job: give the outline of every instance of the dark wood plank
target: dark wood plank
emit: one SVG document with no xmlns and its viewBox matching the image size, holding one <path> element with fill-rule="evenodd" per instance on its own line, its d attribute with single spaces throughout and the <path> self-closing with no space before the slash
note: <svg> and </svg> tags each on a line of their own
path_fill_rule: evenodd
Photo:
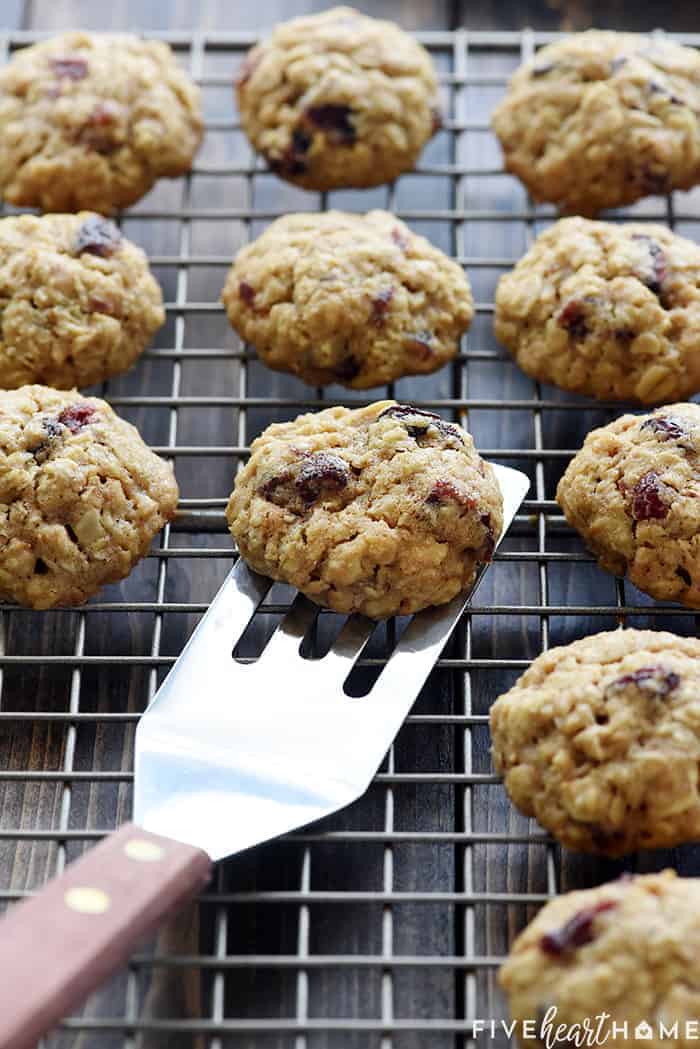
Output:
<svg viewBox="0 0 700 1049">
<path fill-rule="evenodd" d="M 561 0 L 555 4 L 547 0 L 502 0 L 498 4 L 488 0 L 456 0 L 456 25 L 472 29 L 520 29 L 526 27 L 550 31 L 576 31 L 592 27 L 640 32 L 647 32 L 660 27 L 669 32 L 697 32 L 700 28 L 700 19 L 696 5 L 679 3 L 673 4 L 664 3 L 659 0 L 644 0 L 633 5 L 625 0 Z"/>
<path fill-rule="evenodd" d="M 281 20 L 304 13 L 324 10 L 333 5 L 320 0 L 253 0 L 246 2 L 226 0 L 200 0 L 196 3 L 185 0 L 120 0 L 114 3 L 97 3 L 87 0 L 31 0 L 30 28 L 59 31 L 72 27 L 88 29 L 141 30 L 166 29 L 239 31 L 262 30 Z M 395 19 L 408 29 L 436 29 L 449 27 L 451 0 L 357 0 L 352 5 L 375 16 Z"/>
</svg>

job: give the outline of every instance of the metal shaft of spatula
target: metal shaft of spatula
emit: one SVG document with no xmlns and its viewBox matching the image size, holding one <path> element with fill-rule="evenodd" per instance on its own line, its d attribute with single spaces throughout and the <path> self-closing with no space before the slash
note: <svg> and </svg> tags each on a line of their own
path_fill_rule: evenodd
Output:
<svg viewBox="0 0 700 1049">
<path fill-rule="evenodd" d="M 236 663 L 231 653 L 272 583 L 250 571 L 239 559 L 137 728 L 135 751 L 134 820 L 106 838 L 31 899 L 14 906 L 0 925 L 0 1049 L 33 1049 L 39 1039 L 127 959 L 133 947 L 206 885 L 214 861 L 317 820 L 354 801 L 365 791 L 474 591 L 412 618 L 367 697 L 349 698 L 343 687 L 376 624 L 357 615 L 349 618 L 327 655 L 317 660 L 302 659 L 299 648 L 319 609 L 299 595 L 255 664 Z M 530 485 L 518 471 L 495 466 L 504 499 L 504 532 L 509 526 Z"/>
</svg>

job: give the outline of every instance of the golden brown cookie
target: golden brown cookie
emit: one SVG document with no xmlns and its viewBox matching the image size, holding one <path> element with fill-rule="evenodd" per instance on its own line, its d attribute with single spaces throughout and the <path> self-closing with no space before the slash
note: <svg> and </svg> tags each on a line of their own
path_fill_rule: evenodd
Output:
<svg viewBox="0 0 700 1049">
<path fill-rule="evenodd" d="M 535 379 L 604 400 L 627 400 L 650 404 L 687 398 L 700 390 L 700 247 L 659 225 L 603 223 L 576 217 L 561 220 L 542 233 L 512 272 L 501 277 L 496 294 L 495 333 L 508 348 L 521 368 Z"/>
<path fill-rule="evenodd" d="M 277 219 L 258 239 L 240 251 L 227 278 L 222 297 L 231 323 L 245 341 L 252 342 L 262 360 L 273 369 L 291 372 L 312 385 L 339 383 L 359 390 L 393 381 L 402 376 L 433 372 L 457 354 L 460 337 L 472 321 L 473 305 L 470 288 L 462 268 L 392 215 L 378 210 L 362 216 L 334 211 L 324 213 L 294 214 Z"/>
<path fill-rule="evenodd" d="M 242 126 L 255 149 L 265 157 L 271 169 L 285 179 L 309 189 L 325 190 L 342 187 L 367 187 L 389 182 L 413 168 L 423 147 L 441 124 L 437 82 L 431 59 L 424 48 L 392 22 L 370 18 L 349 7 L 337 7 L 319 14 L 300 17 L 277 26 L 268 40 L 253 48 L 243 63 L 236 84 Z"/>
<path fill-rule="evenodd" d="M 591 1040 L 580 1044 L 629 1046 L 642 1044 L 653 1049 L 689 1049 L 697 1044 L 700 1009 L 700 879 L 678 878 L 669 870 L 659 874 L 622 878 L 593 889 L 571 892 L 549 902 L 516 940 L 498 978 L 507 997 L 520 1044 L 531 1046 L 575 1044 L 576 1025 L 588 1024 Z M 555 1040 L 559 1024 L 565 1025 L 559 1041 Z M 579 1028 L 579 1038 L 587 1037 L 584 1027 Z"/>
<path fill-rule="evenodd" d="M 512 76 L 506 96 L 494 113 L 492 123 L 503 149 L 506 168 L 522 180 L 535 200 L 555 203 L 562 211 L 594 216 L 599 210 L 628 204 L 650 194 L 665 194 L 675 189 L 687 189 L 700 182 L 700 55 L 697 50 L 664 40 L 630 34 L 590 30 L 546 46 Z"/>
<path fill-rule="evenodd" d="M 433 414 L 387 400 L 356 410 L 336 407 L 271 426 L 253 443 L 250 459 L 238 476 L 227 510 L 228 524 L 244 559 L 258 572 L 291 584 L 316 602 L 341 612 L 361 612 L 375 619 L 412 612 L 448 601 L 471 584 L 480 563 L 489 561 L 502 528 L 502 496 L 491 467 L 478 456 L 469 433 Z"/>
<path fill-rule="evenodd" d="M 625 415 L 606 426 L 591 432 L 558 484 L 557 499 L 569 524 L 578 531 L 603 568 L 619 576 L 626 575 L 634 585 L 657 599 L 676 601 L 700 609 L 700 406 L 692 403 L 673 404 L 644 416 Z"/>
<path fill-rule="evenodd" d="M 700 641 L 664 632 L 629 629 L 600 633 L 548 651 L 538 657 L 509 691 L 496 700 L 490 715 L 494 763 L 514 804 L 527 815 L 533 816 L 563 844 L 572 849 L 618 856 L 640 849 L 670 847 L 700 839 L 700 788 L 697 771 L 700 763 Z"/>
<path fill-rule="evenodd" d="M 92 213 L 84 212 L 74 215 L 16 216 L 0 219 L 0 387 L 13 388 L 34 382 L 67 389 L 92 385 L 126 369 L 137 359 L 165 318 L 160 287 L 151 274 L 145 254 L 123 236 L 112 222 Z"/>
<path fill-rule="evenodd" d="M 150 452 L 134 427 L 118 417 L 105 401 L 35 385 L 0 393 L 0 598 L 40 609 L 82 603 L 106 584 L 123 579 L 147 551 L 154 536 L 175 513 L 179 493 L 171 466 Z"/>
<path fill-rule="evenodd" d="M 161 176 L 173 177 L 187 172 L 201 140 L 203 128 L 198 89 L 180 68 L 170 48 L 165 43 L 129 35 L 71 32 L 19 50 L 0 73 L 0 194 L 14 205 L 36 206 L 45 211 L 94 210 L 105 214 L 130 205 L 144 195 Z"/>
</svg>

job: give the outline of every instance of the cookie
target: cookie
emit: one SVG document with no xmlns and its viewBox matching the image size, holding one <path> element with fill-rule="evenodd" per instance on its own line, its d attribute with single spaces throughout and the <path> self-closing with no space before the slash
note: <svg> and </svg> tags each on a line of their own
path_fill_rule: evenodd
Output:
<svg viewBox="0 0 700 1049">
<path fill-rule="evenodd" d="M 534 379 L 604 400 L 626 400 L 649 404 L 688 398 L 700 390 L 700 247 L 660 226 L 641 224 L 618 225 L 577 218 L 562 219 L 542 233 L 513 271 L 500 279 L 496 295 L 495 334 L 511 352 L 519 366 Z"/>
<path fill-rule="evenodd" d="M 175 513 L 179 491 L 171 467 L 148 449 L 133 426 L 118 417 L 104 400 L 82 397 L 75 391 L 62 392 L 35 385 L 0 393 L 0 598 L 38 609 L 81 604 L 104 585 L 123 579 L 147 552 L 154 536 Z"/>
<path fill-rule="evenodd" d="M 199 91 L 179 66 L 170 48 L 162 42 L 124 35 L 71 32 L 17 51 L 0 74 L 0 192 L 11 204 L 38 207 L 45 211 L 75 211 L 88 208 L 105 214 L 130 205 L 143 196 L 161 176 L 178 176 L 188 171 L 203 134 Z"/>
<path fill-rule="evenodd" d="M 336 407 L 271 426 L 253 443 L 249 461 L 239 474 L 225 514 L 241 554 L 255 571 L 295 586 L 315 602 L 343 613 L 360 612 L 375 619 L 412 612 L 449 601 L 472 583 L 479 564 L 490 560 L 502 529 L 502 496 L 491 467 L 478 456 L 469 433 L 436 415 L 388 400 L 355 410 Z"/>
<path fill-rule="evenodd" d="M 576 529 L 603 567 L 619 576 L 626 575 L 633 584 L 656 599 L 677 601 L 696 609 L 700 604 L 700 405 L 681 402 L 642 416 L 625 415 L 606 426 L 589 433 L 582 448 L 572 460 L 558 485 L 557 499 L 569 524 Z"/>
<path fill-rule="evenodd" d="M 493 114 L 492 125 L 502 145 L 506 169 L 521 178 L 534 200 L 553 202 L 563 211 L 593 216 L 602 209 L 629 204 L 645 196 L 665 194 L 675 189 L 688 189 L 700 181 L 700 55 L 697 50 L 655 38 L 594 30 L 568 37 L 539 50 L 533 60 L 520 67 L 513 76 L 504 99 Z"/>
<path fill-rule="evenodd" d="M 474 313 L 469 284 L 461 267 L 386 211 L 373 211 L 364 216 L 335 212 L 289 215 L 276 220 L 256 241 L 242 249 L 228 275 L 222 297 L 231 323 L 243 339 L 254 345 L 261 359 L 273 369 L 294 373 L 312 386 L 340 383 L 358 390 L 383 384 L 403 376 L 433 372 L 457 354 L 461 334 L 468 328 Z"/>
<path fill-rule="evenodd" d="M 122 236 L 115 224 L 97 215 L 85 212 L 75 215 L 17 216 L 0 219 L 0 388 L 13 388 L 35 382 L 66 389 L 94 384 L 126 369 L 136 360 L 165 319 L 160 287 L 152 276 L 144 252 Z"/>
<path fill-rule="evenodd" d="M 700 761 L 700 641 L 663 632 L 628 629 L 597 634 L 541 654 L 508 692 L 497 700 L 490 713 L 494 763 L 514 804 L 526 815 L 533 816 L 564 845 L 572 849 L 617 856 L 641 849 L 677 846 L 683 842 L 700 840 L 700 789 L 697 772 Z"/>
<path fill-rule="evenodd" d="M 272 172 L 307 189 L 326 190 L 342 187 L 369 187 L 388 182 L 413 169 L 423 146 L 441 125 L 437 80 L 431 60 L 425 49 L 393 23 L 368 17 L 348 7 L 338 7 L 319 14 L 297 18 L 277 26 L 268 40 L 253 48 L 245 59 L 235 84 L 242 126 L 255 149 L 264 156 Z"/>
<path fill-rule="evenodd" d="M 563 1023 L 572 1033 L 567 1042 L 573 1045 L 574 1025 L 588 1023 L 592 1040 L 580 1044 L 597 1045 L 636 1045 L 642 1040 L 651 1049 L 688 1049 L 697 1042 L 700 1011 L 700 879 L 678 878 L 669 870 L 662 873 L 622 878 L 593 889 L 571 892 L 549 902 L 516 940 L 499 975 L 499 982 L 506 995 L 520 1044 L 534 1046 L 563 1044 L 568 1039 L 556 1040 L 557 1026 Z M 677 1022 L 677 1032 L 667 1030 Z"/>
</svg>

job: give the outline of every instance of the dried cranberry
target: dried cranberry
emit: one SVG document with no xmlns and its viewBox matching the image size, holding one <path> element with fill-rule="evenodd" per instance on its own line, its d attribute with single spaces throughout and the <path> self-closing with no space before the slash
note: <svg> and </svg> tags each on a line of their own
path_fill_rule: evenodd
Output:
<svg viewBox="0 0 700 1049">
<path fill-rule="evenodd" d="M 444 504 L 450 502 L 454 502 L 468 509 L 473 509 L 477 504 L 476 500 L 461 489 L 456 486 L 452 481 L 441 479 L 435 482 L 426 500 L 430 504 Z"/>
<path fill-rule="evenodd" d="M 121 234 L 118 228 L 111 222 L 99 216 L 91 216 L 82 224 L 77 233 L 74 251 L 79 255 L 85 252 L 102 257 L 109 257 L 119 249 L 121 242 Z"/>
<path fill-rule="evenodd" d="M 240 281 L 238 289 L 239 293 L 239 296 L 247 306 L 253 306 L 256 293 L 254 288 L 250 284 L 245 281 Z"/>
<path fill-rule="evenodd" d="M 280 506 L 287 506 L 294 496 L 290 489 L 290 485 L 292 482 L 291 472 L 287 469 L 280 474 L 270 477 L 261 484 L 258 489 L 258 493 L 268 501 Z"/>
<path fill-rule="evenodd" d="M 662 519 L 666 517 L 669 511 L 669 505 L 662 497 L 665 488 L 656 472 L 650 470 L 631 488 L 632 500 L 632 513 L 635 520 L 640 521 L 651 519 Z"/>
<path fill-rule="evenodd" d="M 326 104 L 318 106 L 313 106 L 307 109 L 305 113 L 306 118 L 316 127 L 326 133 L 330 141 L 345 145 L 353 145 L 356 140 L 356 131 L 351 119 L 353 112 L 349 106 L 341 104 Z"/>
<path fill-rule="evenodd" d="M 330 494 L 340 491 L 348 485 L 351 476 L 348 464 L 338 455 L 327 452 L 320 452 L 306 455 L 296 463 L 292 464 L 279 474 L 268 479 L 258 490 L 265 499 L 292 512 L 305 512 L 314 501 L 323 493 Z"/>
<path fill-rule="evenodd" d="M 434 413 L 404 405 L 393 405 L 381 412 L 377 419 L 389 417 L 398 419 L 406 429 L 409 435 L 417 440 L 422 437 L 426 436 L 430 428 L 434 427 L 443 438 L 450 439 L 456 439 L 462 444 L 463 442 L 458 430 L 454 425 L 450 424 Z"/>
<path fill-rule="evenodd" d="M 582 946 L 591 942 L 595 939 L 593 924 L 598 914 L 611 910 L 617 906 L 617 901 L 607 900 L 585 908 L 578 912 L 561 927 L 544 934 L 541 938 L 540 943 L 541 949 L 551 957 L 560 957 Z"/>
<path fill-rule="evenodd" d="M 667 416 L 652 416 L 640 425 L 640 430 L 650 430 L 656 434 L 662 439 L 679 439 L 686 436 L 687 432 L 683 426 L 677 421 Z"/>
<path fill-rule="evenodd" d="M 371 320 L 377 326 L 381 326 L 384 322 L 385 315 L 393 298 L 394 292 L 393 288 L 387 288 L 377 294 L 372 303 L 372 313 Z"/>
<path fill-rule="evenodd" d="M 391 232 L 391 237 L 394 242 L 401 250 L 405 252 L 409 246 L 408 241 L 401 230 L 397 227 L 394 227 Z"/>
<path fill-rule="evenodd" d="M 407 340 L 406 347 L 412 352 L 422 359 L 426 359 L 432 355 L 432 333 L 426 330 L 422 330 L 410 335 Z"/>
<path fill-rule="evenodd" d="M 57 417 L 57 421 L 65 426 L 73 433 L 77 433 L 92 421 L 96 411 L 95 407 L 89 404 L 76 404 L 68 407 L 61 412 Z"/>
<path fill-rule="evenodd" d="M 84 79 L 88 73 L 88 64 L 86 60 L 78 57 L 72 57 L 69 56 L 51 59 L 50 64 L 52 70 L 57 77 L 78 81 Z"/>
<path fill-rule="evenodd" d="M 606 693 L 619 691 L 630 685 L 635 686 L 642 691 L 656 696 L 665 697 L 679 686 L 680 682 L 679 675 L 660 666 L 652 666 L 642 668 L 624 675 L 610 683 L 606 688 Z"/>
<path fill-rule="evenodd" d="M 306 173 L 307 167 L 303 158 L 311 146 L 313 138 L 301 128 L 297 128 L 293 131 L 289 145 L 280 158 L 271 158 L 268 162 L 271 170 L 282 175 L 292 176 Z"/>
<path fill-rule="evenodd" d="M 580 300 L 573 299 L 568 301 L 559 312 L 557 319 L 559 326 L 565 329 L 574 340 L 585 339 L 589 332 L 586 322 L 584 307 Z"/>
<path fill-rule="evenodd" d="M 659 295 L 662 290 L 662 286 L 668 275 L 666 255 L 660 245 L 649 236 L 642 234 L 633 234 L 632 239 L 644 242 L 650 257 L 651 264 L 649 273 L 645 273 L 640 279 L 654 294 Z"/>
<path fill-rule="evenodd" d="M 347 462 L 339 456 L 332 453 L 320 452 L 311 455 L 305 460 L 297 476 L 295 484 L 300 496 L 306 504 L 311 504 L 324 492 L 335 492 L 340 491 L 347 486 L 350 480 L 350 471 Z"/>
<path fill-rule="evenodd" d="M 98 152 L 105 155 L 115 151 L 119 146 L 115 133 L 117 123 L 122 112 L 121 106 L 117 103 L 107 100 L 96 105 L 89 117 L 78 134 L 79 141 Z"/>
<path fill-rule="evenodd" d="M 312 144 L 312 138 L 307 132 L 297 127 L 292 134 L 292 144 L 293 150 L 296 155 L 307 153 Z"/>
<path fill-rule="evenodd" d="M 668 193 L 671 188 L 670 179 L 668 173 L 655 171 L 647 166 L 643 166 L 638 173 L 637 180 L 643 193 L 653 195 L 663 195 Z"/>
<path fill-rule="evenodd" d="M 358 375 L 361 369 L 361 365 L 354 356 L 349 355 L 336 364 L 333 369 L 333 373 L 340 381 L 350 381 Z"/>
<path fill-rule="evenodd" d="M 431 107 L 431 126 L 433 135 L 437 133 L 443 126 L 443 115 L 440 109 L 436 107 Z"/>
</svg>

